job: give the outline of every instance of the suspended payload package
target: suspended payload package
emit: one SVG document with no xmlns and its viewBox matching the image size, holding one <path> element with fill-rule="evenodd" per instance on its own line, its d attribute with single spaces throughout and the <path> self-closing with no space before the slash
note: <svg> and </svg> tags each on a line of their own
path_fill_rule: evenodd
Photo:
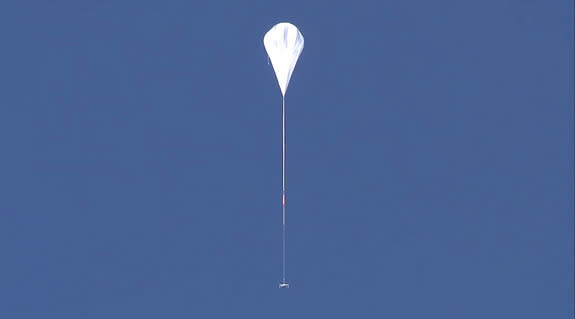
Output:
<svg viewBox="0 0 575 319">
<path fill-rule="evenodd" d="M 264 45 L 273 67 L 283 96 L 285 96 L 286 91 L 292 74 L 298 59 L 304 47 L 304 39 L 302 35 L 296 27 L 289 23 L 279 23 L 270 29 L 264 36 Z"/>
</svg>

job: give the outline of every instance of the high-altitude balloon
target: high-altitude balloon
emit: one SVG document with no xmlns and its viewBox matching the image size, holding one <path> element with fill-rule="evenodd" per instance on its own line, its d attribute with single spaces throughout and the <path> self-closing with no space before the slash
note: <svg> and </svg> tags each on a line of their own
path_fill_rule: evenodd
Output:
<svg viewBox="0 0 575 319">
<path fill-rule="evenodd" d="M 293 71 L 304 46 L 304 39 L 302 35 L 296 27 L 289 23 L 279 23 L 270 29 L 264 36 L 264 45 L 273 67 L 282 93 L 282 111 L 283 127 L 282 164 L 282 244 L 282 280 L 279 287 L 288 289 L 289 285 L 286 281 L 286 182 L 286 117 L 285 96 L 288 85 Z"/>
<path fill-rule="evenodd" d="M 293 71 L 304 46 L 304 39 L 302 35 L 294 25 L 285 22 L 277 24 L 268 31 L 264 37 L 264 45 L 272 64 L 283 96 L 285 96 L 286 91 Z"/>
</svg>

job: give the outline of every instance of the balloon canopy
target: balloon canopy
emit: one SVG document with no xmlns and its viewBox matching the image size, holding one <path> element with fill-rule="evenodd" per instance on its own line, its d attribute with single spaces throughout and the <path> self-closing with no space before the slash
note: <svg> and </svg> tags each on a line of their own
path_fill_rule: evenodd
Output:
<svg viewBox="0 0 575 319">
<path fill-rule="evenodd" d="M 268 31 L 264 37 L 264 45 L 273 67 L 283 96 L 285 96 L 288 85 L 295 66 L 304 46 L 304 39 L 298 28 L 289 23 L 278 23 Z"/>
</svg>

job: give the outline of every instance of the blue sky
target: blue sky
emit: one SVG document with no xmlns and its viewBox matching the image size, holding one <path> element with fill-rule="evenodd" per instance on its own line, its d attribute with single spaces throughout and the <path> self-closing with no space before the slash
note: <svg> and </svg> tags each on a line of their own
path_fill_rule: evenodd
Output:
<svg viewBox="0 0 575 319">
<path fill-rule="evenodd" d="M 1 3 L 0 186 L 0 317 L 7 318 L 422 318 L 573 318 L 573 150 L 573 1 L 258 1 L 144 1 L 10 1 Z M 275 24 L 284 20 L 297 25 L 305 38 L 305 47 L 293 75 L 287 95 L 288 279 L 290 290 L 277 289 L 281 272 L 281 94 L 262 44 L 263 34 Z"/>
</svg>

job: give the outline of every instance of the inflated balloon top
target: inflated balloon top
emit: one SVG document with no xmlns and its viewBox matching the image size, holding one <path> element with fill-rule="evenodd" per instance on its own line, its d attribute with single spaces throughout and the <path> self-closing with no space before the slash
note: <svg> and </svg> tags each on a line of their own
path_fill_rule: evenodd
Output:
<svg viewBox="0 0 575 319">
<path fill-rule="evenodd" d="M 272 64 L 283 96 L 285 96 L 286 91 L 292 74 L 298 59 L 304 47 L 304 39 L 298 28 L 289 23 L 278 23 L 268 31 L 264 37 L 264 45 Z"/>
</svg>

